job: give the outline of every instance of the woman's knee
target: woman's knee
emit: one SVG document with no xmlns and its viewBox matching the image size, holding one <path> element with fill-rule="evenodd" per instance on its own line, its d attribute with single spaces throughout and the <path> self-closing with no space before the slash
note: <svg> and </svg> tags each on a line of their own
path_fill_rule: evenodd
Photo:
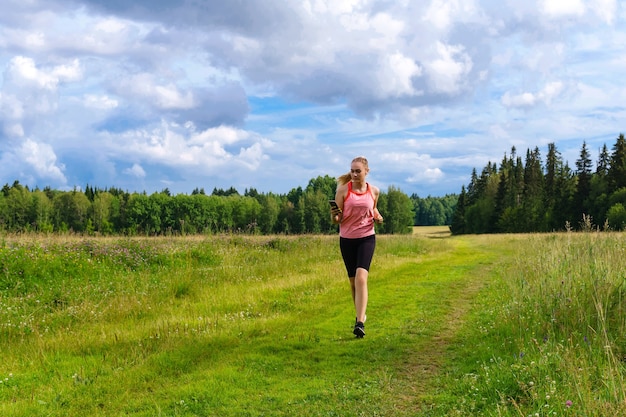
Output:
<svg viewBox="0 0 626 417">
<path fill-rule="evenodd" d="M 357 268 L 357 270 L 355 280 L 357 282 L 366 281 L 368 277 L 368 270 L 363 268 Z"/>
</svg>

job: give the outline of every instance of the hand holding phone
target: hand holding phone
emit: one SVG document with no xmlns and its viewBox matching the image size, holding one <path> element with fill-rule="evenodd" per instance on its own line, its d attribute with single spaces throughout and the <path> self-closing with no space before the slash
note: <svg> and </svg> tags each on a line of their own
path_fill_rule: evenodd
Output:
<svg viewBox="0 0 626 417">
<path fill-rule="evenodd" d="M 329 200 L 329 203 L 331 208 L 331 212 L 336 215 L 336 214 L 340 214 L 342 211 L 337 204 L 335 200 Z"/>
</svg>

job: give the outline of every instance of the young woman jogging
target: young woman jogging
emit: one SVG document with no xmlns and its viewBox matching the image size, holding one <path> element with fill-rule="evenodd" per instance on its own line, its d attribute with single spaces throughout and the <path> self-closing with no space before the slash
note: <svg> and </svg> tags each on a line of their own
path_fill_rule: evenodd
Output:
<svg viewBox="0 0 626 417">
<path fill-rule="evenodd" d="M 367 283 L 370 267 L 376 245 L 374 223 L 383 223 L 383 218 L 377 208 L 378 199 L 380 192 L 378 188 L 365 181 L 369 171 L 368 160 L 363 156 L 352 159 L 350 172 L 339 177 L 335 196 L 336 206 L 331 208 L 332 221 L 340 225 L 340 249 L 351 286 L 352 297 L 356 312 L 356 320 L 353 332 L 357 338 L 361 338 L 365 336 L 366 311 L 368 299 L 368 290 Z"/>
</svg>

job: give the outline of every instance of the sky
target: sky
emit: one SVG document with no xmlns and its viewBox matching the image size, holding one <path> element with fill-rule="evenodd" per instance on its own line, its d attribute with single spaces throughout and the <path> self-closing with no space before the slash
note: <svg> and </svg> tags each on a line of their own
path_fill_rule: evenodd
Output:
<svg viewBox="0 0 626 417">
<path fill-rule="evenodd" d="M 319 176 L 336 177 L 349 171 L 352 158 L 365 155 L 370 167 L 368 181 L 386 191 L 391 187 L 422 197 L 460 193 L 475 167 L 479 173 L 490 161 L 498 164 L 515 147 L 519 156 L 538 146 L 543 159 L 551 142 L 573 169 L 585 142 L 594 162 L 602 145 L 611 148 L 619 134 L 626 131 L 626 2 L 615 0 L 33 0 L 0 0 L 0 185 L 18 182 L 32 187 L 72 190 L 89 186 L 152 193 L 168 189 L 172 195 L 219 188 L 285 194 Z"/>
</svg>

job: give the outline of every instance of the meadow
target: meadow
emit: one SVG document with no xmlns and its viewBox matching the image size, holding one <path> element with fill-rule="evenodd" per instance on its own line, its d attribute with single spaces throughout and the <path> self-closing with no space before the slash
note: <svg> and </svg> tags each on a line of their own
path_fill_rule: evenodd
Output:
<svg viewBox="0 0 626 417">
<path fill-rule="evenodd" d="M 626 267 L 624 234 L 609 232 L 450 236 L 446 228 L 420 228 L 412 235 L 379 235 L 369 282 L 370 297 L 365 339 L 353 338 L 354 311 L 338 247 L 338 237 L 325 235 L 281 236 L 214 235 L 147 238 L 99 238 L 64 235 L 0 235 L 0 416 L 553 416 L 624 416 L 626 400 L 624 361 L 626 342 L 624 271 Z"/>
</svg>

